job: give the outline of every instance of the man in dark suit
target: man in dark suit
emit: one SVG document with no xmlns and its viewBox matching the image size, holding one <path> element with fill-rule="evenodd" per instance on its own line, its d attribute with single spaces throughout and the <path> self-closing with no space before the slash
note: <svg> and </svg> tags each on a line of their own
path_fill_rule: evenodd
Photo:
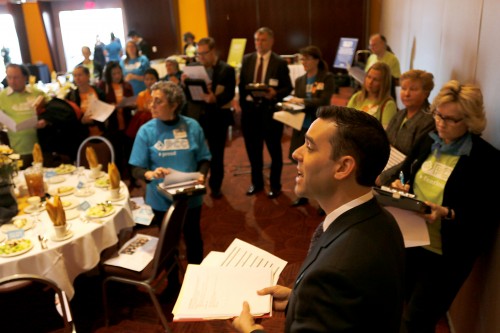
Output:
<svg viewBox="0 0 500 333">
<path fill-rule="evenodd" d="M 362 111 L 339 106 L 325 106 L 318 109 L 318 117 L 307 131 L 305 144 L 294 152 L 293 157 L 299 162 L 295 188 L 296 195 L 316 199 L 327 214 L 324 222 L 320 223 L 314 234 L 308 254 L 291 289 L 283 286 L 273 286 L 257 291 L 262 295 L 269 294 L 273 296 L 274 310 L 286 310 L 285 332 L 374 332 L 395 333 L 399 332 L 403 304 L 404 246 L 402 235 L 393 216 L 380 206 L 373 196 L 371 187 L 388 160 L 390 148 L 384 129 L 375 118 Z M 233 325 L 241 332 L 263 332 L 263 327 L 253 321 L 248 303 L 244 302 L 242 314 L 234 320 Z"/>
<path fill-rule="evenodd" d="M 283 165 L 281 141 L 283 130 L 283 124 L 273 119 L 276 104 L 289 94 L 293 89 L 290 78 L 287 62 L 278 55 L 272 51 L 274 40 L 274 33 L 270 28 L 262 27 L 257 30 L 254 36 L 256 52 L 244 56 L 241 69 L 239 86 L 240 104 L 242 111 L 241 123 L 245 144 L 251 167 L 251 178 L 252 182 L 246 194 L 251 195 L 264 190 L 263 165 L 263 147 L 264 141 L 272 159 L 270 177 L 270 190 L 267 195 L 273 199 L 281 193 L 281 174 Z M 268 87 L 267 91 L 261 93 L 258 97 L 249 90 L 247 85 L 252 83 L 265 83 Z"/>
<path fill-rule="evenodd" d="M 212 155 L 212 159 L 210 165 L 210 176 L 208 181 L 211 191 L 211 196 L 219 199 L 222 195 L 221 189 L 224 173 L 224 152 L 227 135 L 228 127 L 233 124 L 233 115 L 231 109 L 231 103 L 235 94 L 236 77 L 234 68 L 218 58 L 215 42 L 214 38 L 209 37 L 200 39 L 197 45 L 197 55 L 199 62 L 195 63 L 190 63 L 189 66 L 204 66 L 211 81 L 208 87 L 208 93 L 203 94 L 201 101 L 188 100 L 187 115 L 192 116 L 198 120 L 203 129 Z M 189 77 L 184 76 L 185 79 Z"/>
</svg>

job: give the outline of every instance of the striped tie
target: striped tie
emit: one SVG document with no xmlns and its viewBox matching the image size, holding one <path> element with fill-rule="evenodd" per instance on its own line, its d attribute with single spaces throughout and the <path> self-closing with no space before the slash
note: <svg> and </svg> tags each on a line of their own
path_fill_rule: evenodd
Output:
<svg viewBox="0 0 500 333">
<path fill-rule="evenodd" d="M 323 225 L 324 221 L 322 221 L 317 227 L 312 236 L 310 244 L 308 251 L 308 255 L 314 247 L 319 239 L 323 233 Z"/>
</svg>

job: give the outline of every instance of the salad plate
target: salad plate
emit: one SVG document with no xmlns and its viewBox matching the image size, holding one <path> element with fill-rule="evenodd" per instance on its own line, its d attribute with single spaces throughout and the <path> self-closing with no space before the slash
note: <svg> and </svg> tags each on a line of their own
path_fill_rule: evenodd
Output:
<svg viewBox="0 0 500 333">
<path fill-rule="evenodd" d="M 0 244 L 0 257 L 11 257 L 23 254 L 29 251 L 33 248 L 33 243 L 28 239 L 11 239 L 13 240 L 8 240 Z"/>
</svg>

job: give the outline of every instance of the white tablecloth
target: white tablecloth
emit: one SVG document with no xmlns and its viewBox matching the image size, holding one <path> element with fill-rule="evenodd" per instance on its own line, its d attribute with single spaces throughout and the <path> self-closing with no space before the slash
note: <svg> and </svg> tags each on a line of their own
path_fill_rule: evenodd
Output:
<svg viewBox="0 0 500 333">
<path fill-rule="evenodd" d="M 73 280 L 80 274 L 94 268 L 99 263 L 101 251 L 117 243 L 120 230 L 131 228 L 134 224 L 129 203 L 129 195 L 127 187 L 122 183 L 121 192 L 125 194 L 123 199 L 115 202 L 115 213 L 98 221 L 84 221 L 80 216 L 67 222 L 71 224 L 71 230 L 74 234 L 70 239 L 56 242 L 51 239 L 53 232 L 52 224 L 45 209 L 39 216 L 40 222 L 36 223 L 34 228 L 26 231 L 25 236 L 33 242 L 34 248 L 22 255 L 0 259 L 0 278 L 18 273 L 38 274 L 55 281 L 60 288 L 65 291 L 70 299 L 74 296 Z M 91 205 L 103 202 L 109 199 L 110 191 L 106 189 L 95 187 L 93 182 L 89 182 L 95 191 L 93 195 L 86 197 L 78 197 L 74 195 L 64 196 L 62 200 L 75 200 L 79 203 L 86 201 Z M 76 186 L 79 180 L 76 175 L 65 175 L 66 179 L 63 183 L 49 185 L 49 191 L 60 186 Z M 48 249 L 42 250 L 37 237 L 40 232 L 49 236 Z M 85 169 L 85 174 L 88 175 L 89 171 Z"/>
</svg>

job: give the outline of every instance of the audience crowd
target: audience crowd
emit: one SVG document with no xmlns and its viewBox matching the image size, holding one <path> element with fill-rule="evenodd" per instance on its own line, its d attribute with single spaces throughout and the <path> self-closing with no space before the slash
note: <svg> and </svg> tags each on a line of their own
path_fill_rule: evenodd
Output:
<svg viewBox="0 0 500 333">
<path fill-rule="evenodd" d="M 91 135 L 104 136 L 112 142 L 121 176 L 134 187 L 138 180 L 146 182 L 146 201 L 154 210 L 154 223 L 159 224 L 171 202 L 157 192 L 156 185 L 172 170 L 200 173 L 199 183 L 208 182 L 213 199 L 223 197 L 224 151 L 229 126 L 234 125 L 233 107 L 241 111 L 241 128 L 251 171 L 250 183 L 245 195 L 252 196 L 268 188 L 267 197 L 275 200 L 281 193 L 281 177 L 283 165 L 282 139 L 284 124 L 272 118 L 282 100 L 300 106 L 305 114 L 302 126 L 292 132 L 289 156 L 298 168 L 293 206 L 305 205 L 313 198 L 327 216 L 318 227 L 318 238 L 305 259 L 294 286 L 274 286 L 258 292 L 273 295 L 275 308 L 286 312 L 286 331 L 400 332 L 418 332 L 433 333 L 437 322 L 443 317 L 485 246 L 487 237 L 496 225 L 487 211 L 476 207 L 493 207 L 493 199 L 477 195 L 498 182 L 490 178 L 487 183 L 476 181 L 469 175 L 493 173 L 500 165 L 500 152 L 480 137 L 486 124 L 482 93 L 477 86 L 452 80 L 443 85 L 432 103 L 428 99 L 434 87 L 434 75 L 422 69 L 411 69 L 401 74 L 400 63 L 382 34 L 373 34 L 369 41 L 370 55 L 365 66 L 366 76 L 360 90 L 352 95 L 346 106 L 330 106 L 333 95 L 338 89 L 319 48 L 312 44 L 298 50 L 305 74 L 297 78 L 292 86 L 287 62 L 273 51 L 274 31 L 262 26 L 254 34 L 254 51 L 244 55 L 239 73 L 220 58 L 214 38 L 206 37 L 195 42 L 193 33 L 185 33 L 183 52 L 188 59 L 186 66 L 201 66 L 209 79 L 200 83 L 182 71 L 177 56 L 169 56 L 165 62 L 167 75 L 161 78 L 151 66 L 152 47 L 135 31 L 129 32 L 124 55 L 120 41 L 111 32 L 111 42 L 104 47 L 106 64 L 92 60 L 90 47 L 82 46 L 83 61 L 73 69 L 73 87 L 62 99 L 52 98 L 28 82 L 29 72 L 22 64 L 6 65 L 6 87 L 0 93 L 0 109 L 17 123 L 32 119 L 36 120 L 32 128 L 8 132 L 1 139 L 21 155 L 25 167 L 31 165 L 33 144 L 40 142 L 45 153 L 60 155 L 60 160 L 73 164 L 76 158 L 61 141 L 45 145 L 48 131 L 59 132 L 66 126 L 72 130 L 72 139 L 80 141 Z M 404 249 L 402 238 L 394 218 L 377 204 L 370 188 L 385 185 L 414 194 L 432 209 L 424 214 L 431 240 L 428 246 Z M 203 258 L 203 240 L 200 230 L 202 197 L 191 200 L 184 227 L 188 262 L 199 263 Z M 247 303 L 233 325 L 240 332 L 262 332 L 264 327 L 253 320 Z M 105 121 L 92 118 L 97 100 L 113 105 L 115 109 Z M 406 156 L 403 162 L 384 170 L 391 149 L 396 149 Z M 264 175 L 264 143 L 271 158 L 269 182 Z M 403 108 L 398 111 L 394 90 L 398 85 Z M 56 110 L 63 110 L 67 124 L 54 116 Z M 202 88 L 198 95 L 192 87 Z"/>
</svg>

